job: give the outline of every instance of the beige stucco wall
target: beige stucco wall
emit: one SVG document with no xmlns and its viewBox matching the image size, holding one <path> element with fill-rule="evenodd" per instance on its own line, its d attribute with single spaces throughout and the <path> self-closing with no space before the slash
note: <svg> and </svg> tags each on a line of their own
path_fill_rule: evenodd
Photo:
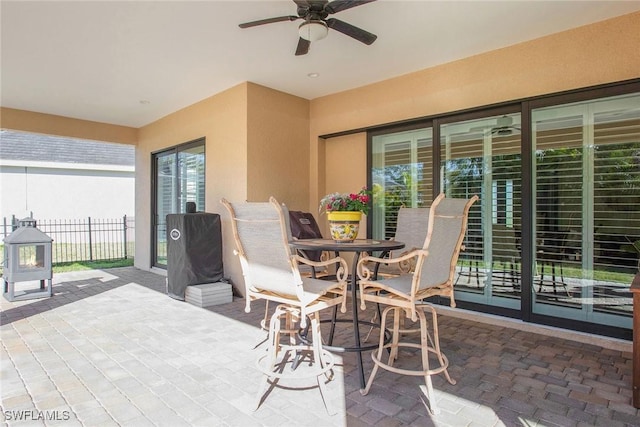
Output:
<svg viewBox="0 0 640 427">
<path fill-rule="evenodd" d="M 308 141 L 309 119 L 309 101 L 304 99 L 255 84 L 248 84 L 247 136 L 248 176 L 247 201 L 265 201 L 272 195 L 279 201 L 287 204 L 290 209 L 297 210 L 305 209 L 309 198 L 309 146 Z"/>
<path fill-rule="evenodd" d="M 0 107 L 0 128 L 36 133 L 61 136 L 65 136 L 83 139 L 130 144 L 136 144 L 138 129 L 134 128 L 90 121 L 76 119 L 3 107 Z"/>
<path fill-rule="evenodd" d="M 344 193 L 352 193 L 357 192 L 367 184 L 367 174 L 366 159 L 367 153 L 365 132 L 332 138 L 326 141 L 325 154 L 325 177 L 324 186 L 327 191 L 321 195 L 335 192 Z M 318 223 L 325 236 L 329 236 L 326 214 L 318 217 Z M 362 231 L 358 237 L 366 237 L 366 216 L 363 215 L 360 226 Z M 318 212 L 319 198 L 309 210 L 314 213 Z"/>
<path fill-rule="evenodd" d="M 247 124 L 246 120 L 247 102 L 247 84 L 245 83 L 197 103 L 141 128 L 139 132 L 139 139 L 136 157 L 136 243 L 135 266 L 149 270 L 151 262 L 151 158 L 151 153 L 200 138 L 205 137 L 206 169 L 206 181 L 205 208 L 207 212 L 222 213 L 223 206 L 218 201 L 223 197 L 233 200 L 245 200 L 247 196 Z M 226 248 L 233 248 L 233 243 L 228 232 L 223 243 Z M 231 264 L 232 253 L 229 249 L 224 255 L 224 264 Z"/>
<path fill-rule="evenodd" d="M 309 155 L 307 138 L 309 126 L 308 101 L 303 99 L 252 83 L 244 83 L 235 87 L 188 107 L 140 129 L 136 163 L 136 242 L 150 242 L 151 153 L 202 137 L 206 137 L 206 211 L 220 214 L 222 219 L 225 275 L 242 290 L 243 281 L 239 261 L 233 253 L 234 245 L 229 215 L 219 202 L 223 197 L 233 202 L 252 201 L 265 201 L 272 195 L 292 209 L 299 209 L 305 206 L 308 200 L 308 163 Z M 150 267 L 151 245 L 136 245 L 135 263 L 137 267 L 146 269 Z"/>
<path fill-rule="evenodd" d="M 460 60 L 363 87 L 312 100 L 310 114 L 311 118 L 310 139 L 311 148 L 310 191 L 310 209 L 325 194 L 333 191 L 324 175 L 329 171 L 336 181 L 353 190 L 358 189 L 366 179 L 366 156 L 353 159 L 349 170 L 326 159 L 326 170 L 322 166 L 328 148 L 333 140 L 322 141 L 318 136 L 377 125 L 433 115 L 529 97 L 640 77 L 640 13 L 634 13 Z M 350 170 L 361 170 L 365 175 L 354 177 Z M 351 143 L 364 144 L 365 140 L 361 138 Z"/>
</svg>

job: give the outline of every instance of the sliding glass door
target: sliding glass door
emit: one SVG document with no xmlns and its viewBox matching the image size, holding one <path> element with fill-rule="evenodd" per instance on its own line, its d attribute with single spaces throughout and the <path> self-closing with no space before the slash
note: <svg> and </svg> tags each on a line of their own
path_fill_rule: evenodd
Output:
<svg viewBox="0 0 640 427">
<path fill-rule="evenodd" d="M 632 297 L 628 287 L 640 267 L 640 91 L 635 83 L 526 100 L 507 105 L 424 119 L 412 125 L 370 132 L 371 179 L 374 193 L 373 238 L 388 238 L 394 235 L 398 206 L 429 206 L 437 188 L 449 197 L 467 198 L 477 194 L 480 200 L 471 208 L 467 232 L 455 275 L 455 297 L 461 307 L 584 331 L 629 338 L 632 325 Z"/>
<path fill-rule="evenodd" d="M 536 273 L 533 284 L 533 312 L 541 314 L 621 327 L 631 327 L 632 311 L 632 299 L 628 288 L 638 267 L 640 252 L 640 95 L 629 95 L 535 109 L 532 112 L 532 143 L 534 179 L 533 183 L 535 226 L 534 248 Z"/>
<path fill-rule="evenodd" d="M 471 209 L 469 216 L 468 229 L 464 244 L 466 248 L 461 254 L 456 284 L 456 300 L 516 309 L 520 309 L 521 283 L 521 190 L 522 182 L 520 113 L 512 113 L 446 123 L 440 126 L 440 176 L 442 188 L 447 197 L 468 198 L 477 195 L 481 198 Z"/>
<path fill-rule="evenodd" d="M 195 202 L 197 211 L 204 211 L 205 205 L 205 146 L 204 139 L 196 141 L 153 154 L 153 193 L 152 232 L 153 238 L 152 265 L 161 268 L 166 268 L 166 214 L 186 212 L 186 202 Z"/>
<path fill-rule="evenodd" d="M 433 199 L 433 163 L 432 132 L 431 128 L 422 128 L 418 129 L 396 132 L 389 134 L 373 135 L 371 139 L 371 183 L 373 195 L 373 215 L 372 238 L 387 239 L 395 235 L 398 211 L 401 206 L 410 207 L 428 207 Z"/>
</svg>

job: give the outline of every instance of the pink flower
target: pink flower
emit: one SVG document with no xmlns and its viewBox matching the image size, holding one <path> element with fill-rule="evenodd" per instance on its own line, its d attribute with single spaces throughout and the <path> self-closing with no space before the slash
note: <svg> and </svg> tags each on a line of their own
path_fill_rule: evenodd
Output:
<svg viewBox="0 0 640 427">
<path fill-rule="evenodd" d="M 364 214 L 368 214 L 369 207 L 368 204 L 371 199 L 365 186 L 357 193 L 334 193 L 326 195 L 320 202 L 320 212 L 324 211 L 328 212 L 339 211 L 363 212 Z"/>
</svg>

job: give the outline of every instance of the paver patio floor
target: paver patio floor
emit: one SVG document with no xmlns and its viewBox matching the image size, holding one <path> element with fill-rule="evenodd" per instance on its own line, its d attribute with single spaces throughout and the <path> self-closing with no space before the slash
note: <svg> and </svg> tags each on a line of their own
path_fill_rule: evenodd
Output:
<svg viewBox="0 0 640 427">
<path fill-rule="evenodd" d="M 441 345 L 450 362 L 450 374 L 458 383 L 451 386 L 442 375 L 432 377 L 441 414 L 430 416 L 421 397 L 421 377 L 406 377 L 381 370 L 368 396 L 360 395 L 354 354 L 336 354 L 335 378 L 327 384 L 329 402 L 338 412 L 329 416 L 313 380 L 305 383 L 281 383 L 292 388 L 274 388 L 257 411 L 252 410 L 261 374 L 254 365 L 266 334 L 257 327 L 265 306 L 261 303 L 254 304 L 252 313 L 244 313 L 244 300 L 202 309 L 166 296 L 164 276 L 132 268 L 54 274 L 54 297 L 11 303 L 2 298 L 0 379 L 3 425 L 102 426 L 465 426 L 640 426 L 640 413 L 631 404 L 632 355 L 630 342 L 604 346 L 536 333 L 444 313 L 439 316 Z M 368 353 L 364 354 L 366 376 L 373 365 Z M 337 340 L 350 338 L 348 327 L 338 332 Z M 404 360 L 418 360 L 403 352 Z"/>
</svg>

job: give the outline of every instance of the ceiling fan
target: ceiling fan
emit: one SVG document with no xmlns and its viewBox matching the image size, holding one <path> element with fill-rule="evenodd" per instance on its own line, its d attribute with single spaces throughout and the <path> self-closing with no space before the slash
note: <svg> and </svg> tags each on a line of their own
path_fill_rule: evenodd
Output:
<svg viewBox="0 0 640 427">
<path fill-rule="evenodd" d="M 490 127 L 485 125 L 485 126 L 474 127 L 469 130 L 471 132 L 490 132 L 491 135 L 504 136 L 510 135 L 515 131 L 520 132 L 520 128 L 516 126 L 513 126 L 513 117 L 505 115 L 497 118 L 495 126 Z"/>
<path fill-rule="evenodd" d="M 520 131 L 520 127 L 513 126 L 513 117 L 505 115 L 500 117 L 496 120 L 496 126 L 491 128 L 491 134 L 501 136 L 507 136 L 512 134 L 514 130 Z"/>
<path fill-rule="evenodd" d="M 335 0 L 330 2 L 326 0 L 293 0 L 297 7 L 297 16 L 292 15 L 270 18 L 238 24 L 240 28 L 247 28 L 271 23 L 287 21 L 305 20 L 299 27 L 299 39 L 295 55 L 303 55 L 308 53 L 311 42 L 317 41 L 326 37 L 330 28 L 353 38 L 365 44 L 370 45 L 377 39 L 376 35 L 336 18 L 328 18 L 328 16 L 351 8 L 375 1 L 376 0 Z"/>
</svg>

